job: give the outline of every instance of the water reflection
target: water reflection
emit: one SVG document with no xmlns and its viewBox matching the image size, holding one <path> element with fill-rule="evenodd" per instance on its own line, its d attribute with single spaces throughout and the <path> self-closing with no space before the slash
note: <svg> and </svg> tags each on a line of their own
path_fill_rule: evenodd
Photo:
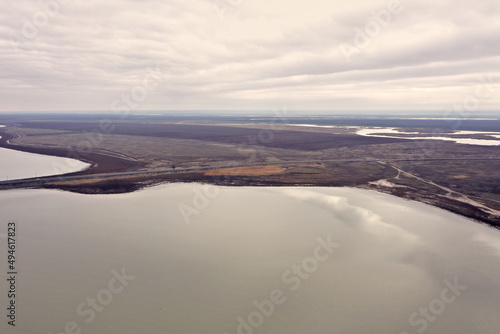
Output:
<svg viewBox="0 0 500 334">
<path fill-rule="evenodd" d="M 500 333 L 498 314 L 500 295 L 500 232 L 429 206 L 370 191 L 345 188 L 295 188 L 221 187 L 217 193 L 197 184 L 170 184 L 122 195 L 82 195 L 48 190 L 25 190 L 0 192 L 0 216 L 16 220 L 19 226 L 19 259 L 22 282 L 18 305 L 23 305 L 19 332 L 63 333 L 66 322 L 73 321 L 87 333 L 326 333 L 415 333 L 425 327 L 425 333 Z M 112 270 L 122 270 L 134 278 L 125 289 L 107 301 L 105 291 L 113 277 Z M 97 295 L 105 304 L 92 321 L 77 312 L 78 306 Z M 188 225 L 179 207 L 192 209 Z M 426 319 L 420 312 L 425 309 L 432 318 Z M 0 256 L 5 257 L 6 248 L 2 246 Z M 3 333 L 6 326 L 4 321 L 0 326 Z M 455 285 L 455 293 L 448 285 Z M 209 198 L 207 193 L 218 194 Z"/>
</svg>

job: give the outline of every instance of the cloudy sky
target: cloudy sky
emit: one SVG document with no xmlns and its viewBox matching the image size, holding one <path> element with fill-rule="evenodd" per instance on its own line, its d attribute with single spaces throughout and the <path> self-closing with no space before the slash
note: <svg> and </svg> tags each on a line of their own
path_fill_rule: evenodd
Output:
<svg viewBox="0 0 500 334">
<path fill-rule="evenodd" d="M 0 0 L 2 7 L 0 14 L 0 111 L 51 111 L 132 109 L 139 110 L 270 110 L 278 108 L 309 111 L 430 110 L 441 112 L 452 109 L 467 109 L 471 114 L 483 110 L 500 110 L 500 34 L 500 2 L 496 0 L 354 0 L 346 1 L 324 0 L 65 0 Z"/>
</svg>

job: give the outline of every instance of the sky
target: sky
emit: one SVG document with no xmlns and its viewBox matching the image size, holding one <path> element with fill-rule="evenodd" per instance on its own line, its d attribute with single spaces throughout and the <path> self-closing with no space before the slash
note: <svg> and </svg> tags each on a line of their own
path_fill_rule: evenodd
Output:
<svg viewBox="0 0 500 334">
<path fill-rule="evenodd" d="M 109 0 L 105 1 L 87 0 L 0 0 L 2 7 L 0 14 L 0 111 L 114 111 L 125 110 L 232 110 L 239 111 L 285 109 L 306 111 L 430 111 L 445 115 L 450 113 L 472 115 L 484 111 L 500 111 L 500 2 L 496 0 L 354 0 L 346 1 L 324 0 Z"/>
</svg>

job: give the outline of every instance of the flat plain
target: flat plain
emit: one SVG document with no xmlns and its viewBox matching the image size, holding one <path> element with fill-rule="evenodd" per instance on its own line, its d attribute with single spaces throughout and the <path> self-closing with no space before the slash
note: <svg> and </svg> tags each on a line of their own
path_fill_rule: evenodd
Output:
<svg viewBox="0 0 500 334">
<path fill-rule="evenodd" d="M 499 131 L 500 121 L 462 120 L 458 126 L 448 120 L 426 120 L 367 118 L 335 118 L 259 117 L 131 116 L 125 117 L 96 115 L 92 116 L 18 116 L 0 116 L 0 124 L 8 125 L 1 130 L 0 146 L 28 152 L 75 158 L 92 163 L 93 167 L 87 170 L 57 177 L 38 178 L 21 184 L 13 182 L 0 182 L 0 189 L 26 188 L 54 188 L 89 194 L 130 192 L 144 187 L 166 182 L 198 182 L 236 186 L 345 186 L 367 188 L 436 206 L 500 228 L 500 146 L 465 145 L 443 140 L 412 140 L 404 137 L 404 133 L 391 138 L 362 136 L 355 133 L 362 127 L 397 127 L 403 131 L 417 132 L 421 136 L 440 136 L 453 134 L 455 130 L 486 131 Z M 490 136 L 479 134 L 469 138 L 496 139 Z"/>
</svg>

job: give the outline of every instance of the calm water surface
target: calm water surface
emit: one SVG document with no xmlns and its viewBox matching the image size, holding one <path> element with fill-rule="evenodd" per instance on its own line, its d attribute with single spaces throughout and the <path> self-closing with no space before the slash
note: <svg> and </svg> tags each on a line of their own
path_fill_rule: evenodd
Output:
<svg viewBox="0 0 500 334">
<path fill-rule="evenodd" d="M 0 192 L 0 255 L 4 276 L 7 271 L 7 223 L 14 220 L 17 224 L 18 322 L 15 328 L 8 326 L 4 315 L 0 327 L 0 333 L 59 333 L 75 325 L 85 333 L 351 333 L 488 333 L 500 333 L 500 232 L 436 208 L 370 191 L 345 188 L 261 188 L 257 187 L 217 188 L 193 184 L 168 184 L 124 195 L 84 195 L 45 190 L 20 190 Z M 1 293 L 0 305 L 5 311 L 8 301 L 6 294 Z M 7 291 L 7 282 L 2 278 L 0 291 Z"/>
<path fill-rule="evenodd" d="M 0 148 L 0 181 L 37 177 L 62 174 L 79 171 L 89 168 L 90 164 L 73 159 L 57 157 L 23 152 L 2 148 Z"/>
</svg>

